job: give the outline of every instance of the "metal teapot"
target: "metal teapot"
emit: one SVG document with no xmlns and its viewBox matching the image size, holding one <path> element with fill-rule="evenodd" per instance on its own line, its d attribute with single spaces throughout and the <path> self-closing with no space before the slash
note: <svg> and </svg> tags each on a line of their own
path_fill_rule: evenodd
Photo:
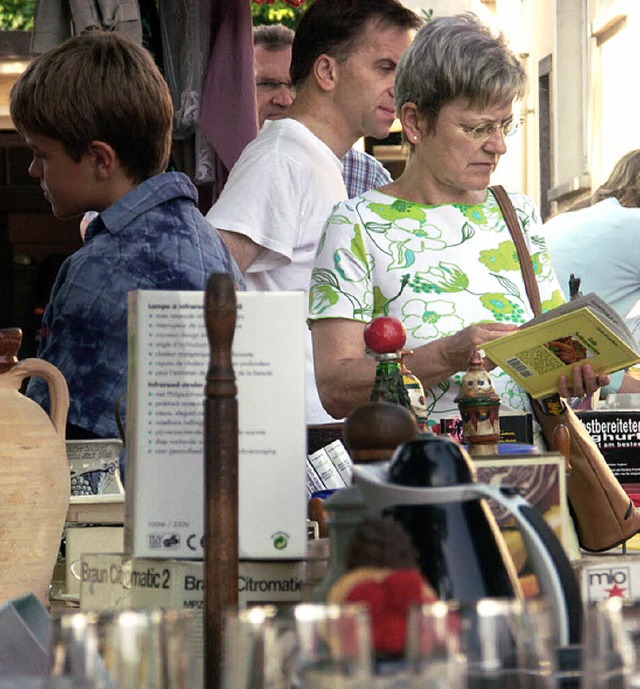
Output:
<svg viewBox="0 0 640 689">
<path fill-rule="evenodd" d="M 354 470 L 354 486 L 348 490 L 359 492 L 370 515 L 390 515 L 401 523 L 410 535 L 418 552 L 419 567 L 441 598 L 467 602 L 486 597 L 521 597 L 521 592 L 514 566 L 503 538 L 485 498 L 494 499 L 510 511 L 518 523 L 543 595 L 549 599 L 555 614 L 558 643 L 562 645 L 579 642 L 582 608 L 579 588 L 573 570 L 561 544 L 538 510 L 525 500 L 516 489 L 492 486 L 476 482 L 471 459 L 460 445 L 442 436 L 424 436 L 400 445 L 389 462 L 355 465 Z"/>
</svg>

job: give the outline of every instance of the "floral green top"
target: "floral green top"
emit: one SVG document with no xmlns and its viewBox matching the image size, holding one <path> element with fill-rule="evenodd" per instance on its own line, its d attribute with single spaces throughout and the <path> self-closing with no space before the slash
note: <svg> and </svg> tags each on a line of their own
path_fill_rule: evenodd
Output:
<svg viewBox="0 0 640 689">
<path fill-rule="evenodd" d="M 412 349 L 442 337 L 454 334 L 471 324 L 487 321 L 521 324 L 533 317 L 526 293 L 516 249 L 500 210 L 492 194 L 488 193 L 485 202 L 477 205 L 453 204 L 431 206 L 408 202 L 374 190 L 335 206 L 325 226 L 313 271 L 310 294 L 310 319 L 343 318 L 366 322 L 380 315 L 392 315 L 403 321 L 407 330 L 407 348 Z M 538 213 L 531 199 L 521 194 L 510 194 L 527 240 L 540 290 L 544 311 L 563 303 L 564 298 L 547 253 Z M 430 424 L 437 424 L 440 419 L 457 415 L 456 397 L 463 372 L 458 373 L 426 391 Z M 501 369 L 493 369 L 492 379 L 505 407 L 519 410 L 530 409 L 525 392 Z"/>
</svg>

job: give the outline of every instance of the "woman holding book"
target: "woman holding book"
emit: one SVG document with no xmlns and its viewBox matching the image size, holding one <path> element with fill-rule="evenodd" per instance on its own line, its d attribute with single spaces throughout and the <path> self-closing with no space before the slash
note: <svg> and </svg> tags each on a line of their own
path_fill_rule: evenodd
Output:
<svg viewBox="0 0 640 689">
<path fill-rule="evenodd" d="M 338 419 L 369 398 L 376 364 L 366 356 L 362 330 L 374 316 L 391 315 L 403 321 L 408 332 L 406 366 L 421 379 L 426 393 L 431 424 L 457 414 L 456 397 L 462 372 L 466 370 L 472 352 L 492 340 L 508 334 L 533 317 L 514 244 L 497 201 L 489 188 L 490 178 L 506 148 L 506 140 L 518 130 L 520 120 L 515 105 L 524 94 L 526 83 L 524 68 L 503 37 L 482 25 L 473 14 L 434 18 L 421 29 L 398 65 L 395 86 L 396 106 L 410 152 L 404 173 L 393 183 L 337 205 L 325 226 L 312 278 L 310 316 L 318 387 L 324 407 Z M 521 193 L 509 194 L 527 241 L 545 312 L 565 300 L 545 248 L 539 215 L 532 201 Z M 590 394 L 609 380 L 607 375 L 598 376 L 590 365 L 574 367 L 572 379 L 561 378 L 559 389 L 563 397 Z M 495 368 L 493 378 L 504 407 L 521 410 L 531 409 L 526 393 L 504 372 Z"/>
</svg>

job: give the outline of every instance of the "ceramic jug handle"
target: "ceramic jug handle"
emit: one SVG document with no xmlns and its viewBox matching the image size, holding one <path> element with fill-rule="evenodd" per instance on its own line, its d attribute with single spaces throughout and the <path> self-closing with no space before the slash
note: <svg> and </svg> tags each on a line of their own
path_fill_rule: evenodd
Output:
<svg viewBox="0 0 640 689">
<path fill-rule="evenodd" d="M 28 377 L 36 376 L 44 379 L 48 385 L 51 405 L 50 410 L 51 420 L 56 431 L 64 442 L 66 435 L 66 424 L 69 406 L 69 394 L 66 380 L 58 368 L 44 360 L 36 358 L 26 358 L 11 368 L 10 373 L 20 381 Z"/>
</svg>

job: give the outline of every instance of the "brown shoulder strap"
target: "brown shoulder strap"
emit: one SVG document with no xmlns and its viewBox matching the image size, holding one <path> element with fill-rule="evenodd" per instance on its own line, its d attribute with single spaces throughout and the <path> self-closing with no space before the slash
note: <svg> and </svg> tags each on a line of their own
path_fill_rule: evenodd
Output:
<svg viewBox="0 0 640 689">
<path fill-rule="evenodd" d="M 517 251 L 526 290 L 531 307 L 536 316 L 541 315 L 542 311 L 540 294 L 534 271 L 531 257 L 513 205 L 505 189 L 500 184 L 489 187 L 500 208 L 510 232 Z"/>
</svg>

